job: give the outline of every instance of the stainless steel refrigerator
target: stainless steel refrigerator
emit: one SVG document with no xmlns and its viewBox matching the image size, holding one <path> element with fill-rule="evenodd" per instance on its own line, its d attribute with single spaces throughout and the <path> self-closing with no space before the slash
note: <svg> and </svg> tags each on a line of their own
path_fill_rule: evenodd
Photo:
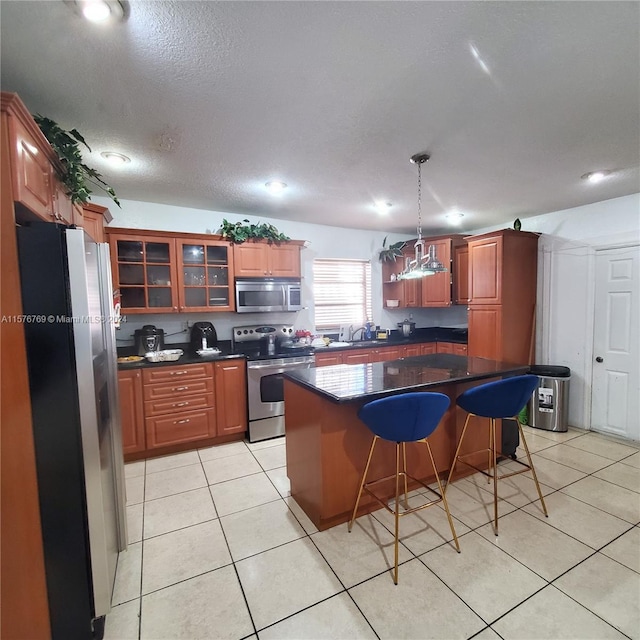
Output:
<svg viewBox="0 0 640 640">
<path fill-rule="evenodd" d="M 18 229 L 18 246 L 35 450 L 46 576 L 53 639 L 100 638 L 104 627 L 104 616 L 109 612 L 118 555 L 127 546 L 123 459 L 117 388 L 117 371 L 108 244 L 95 244 L 82 230 L 49 223 L 36 223 Z"/>
</svg>

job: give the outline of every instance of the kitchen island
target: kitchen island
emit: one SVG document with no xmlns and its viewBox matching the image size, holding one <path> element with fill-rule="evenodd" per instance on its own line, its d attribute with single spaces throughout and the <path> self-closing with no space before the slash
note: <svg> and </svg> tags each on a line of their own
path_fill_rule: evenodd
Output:
<svg viewBox="0 0 640 640">
<path fill-rule="evenodd" d="M 446 476 L 450 468 L 466 415 L 455 403 L 457 396 L 470 387 L 500 378 L 527 373 L 529 366 L 446 354 L 434 354 L 368 364 L 340 365 L 292 371 L 285 376 L 285 424 L 287 444 L 287 473 L 291 483 L 291 494 L 319 530 L 323 530 L 347 521 L 350 517 L 373 435 L 357 416 L 358 409 L 369 401 L 387 396 L 416 391 L 442 392 L 451 398 L 451 406 L 429 440 L 440 477 Z M 424 445 L 407 444 L 407 469 L 410 474 L 427 482 L 435 480 Z M 370 467 L 370 478 L 387 476 L 395 472 L 395 448 L 393 443 L 380 441 Z M 462 453 L 486 447 L 488 442 L 488 421 L 473 418 Z M 358 515 L 377 509 L 380 505 L 368 496 L 363 495 Z M 473 472 L 460 464 L 457 477 Z M 486 453 L 473 462 L 487 466 Z M 387 493 L 390 498 L 394 491 L 390 482 Z"/>
</svg>

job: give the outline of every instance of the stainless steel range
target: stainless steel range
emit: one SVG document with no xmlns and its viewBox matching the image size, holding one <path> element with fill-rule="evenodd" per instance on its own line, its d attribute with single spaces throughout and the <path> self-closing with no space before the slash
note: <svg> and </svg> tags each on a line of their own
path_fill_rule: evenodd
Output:
<svg viewBox="0 0 640 640">
<path fill-rule="evenodd" d="M 292 325 L 253 325 L 232 328 L 233 351 L 247 354 L 249 421 L 249 442 L 255 442 L 285 435 L 283 373 L 296 368 L 308 368 L 314 363 L 313 348 L 294 341 L 294 330 Z"/>
</svg>

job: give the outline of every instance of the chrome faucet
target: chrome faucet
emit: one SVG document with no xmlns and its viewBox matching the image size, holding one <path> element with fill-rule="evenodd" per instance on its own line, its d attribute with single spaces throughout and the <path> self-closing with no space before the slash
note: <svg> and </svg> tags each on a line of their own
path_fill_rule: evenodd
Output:
<svg viewBox="0 0 640 640">
<path fill-rule="evenodd" d="M 355 339 L 355 335 L 359 332 L 363 332 L 366 328 L 366 326 L 362 326 L 355 329 L 354 331 L 353 326 L 354 325 L 350 325 L 349 330 L 349 341 L 353 341 Z M 362 341 L 362 334 L 360 338 Z"/>
</svg>

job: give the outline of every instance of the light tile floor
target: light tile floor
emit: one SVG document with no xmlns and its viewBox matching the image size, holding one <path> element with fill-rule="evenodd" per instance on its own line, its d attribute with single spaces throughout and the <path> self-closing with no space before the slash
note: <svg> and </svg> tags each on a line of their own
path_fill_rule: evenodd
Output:
<svg viewBox="0 0 640 640">
<path fill-rule="evenodd" d="M 428 638 L 531 639 L 640 638 L 640 453 L 634 444 L 572 429 L 563 434 L 526 429 L 550 515 L 545 519 L 528 473 L 500 482 L 499 537 L 492 532 L 492 488 L 480 474 L 454 483 L 447 493 L 462 552 L 454 552 L 448 522 L 440 505 L 402 518 L 399 585 L 392 584 L 393 520 L 385 510 L 359 518 L 350 535 L 345 524 L 319 533 L 289 494 L 284 438 L 255 444 L 240 442 L 126 465 L 129 548 L 119 557 L 112 611 L 106 618 L 106 640 L 283 639 Z M 414 505 L 425 499 L 421 492 L 412 493 Z"/>
</svg>

